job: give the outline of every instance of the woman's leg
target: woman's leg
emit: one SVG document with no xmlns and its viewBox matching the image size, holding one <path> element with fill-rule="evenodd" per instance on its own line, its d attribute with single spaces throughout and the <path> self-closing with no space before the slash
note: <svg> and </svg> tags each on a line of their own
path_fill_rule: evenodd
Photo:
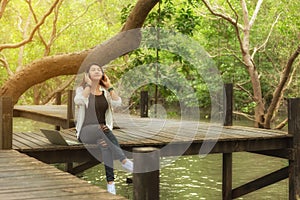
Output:
<svg viewBox="0 0 300 200">
<path fill-rule="evenodd" d="M 112 132 L 113 131 L 108 131 L 104 133 L 112 144 L 112 145 L 109 146 L 113 146 L 112 150 L 115 155 L 115 158 L 119 160 L 120 160 L 121 163 L 123 168 L 127 171 L 129 172 L 133 172 L 133 165 L 132 161 L 128 160 L 122 150 L 119 144 L 117 139 Z"/>
<path fill-rule="evenodd" d="M 96 140 L 100 145 L 100 147 L 102 151 L 103 160 L 105 164 L 106 165 L 112 168 L 113 168 L 113 159 L 114 157 L 119 160 L 122 164 L 123 168 L 130 172 L 133 172 L 133 163 L 129 160 L 128 160 L 120 147 L 120 146 L 117 139 L 114 135 L 111 130 L 106 131 L 105 133 L 101 130 L 100 130 L 98 125 L 90 125 L 84 127 L 81 132 L 80 137 L 83 143 L 95 143 Z M 109 174 L 111 174 L 110 171 Z"/>
<path fill-rule="evenodd" d="M 115 181 L 114 180 L 113 160 L 113 155 L 112 151 L 108 146 L 106 140 L 108 139 L 105 139 L 106 137 L 103 132 L 99 130 L 98 125 L 90 125 L 83 127 L 80 134 L 80 139 L 83 143 L 92 144 L 99 144 L 101 151 L 102 155 L 102 159 L 105 165 L 106 176 L 107 182 Z M 95 156 L 97 156 L 99 152 L 95 149 L 89 149 L 90 152 Z"/>
<path fill-rule="evenodd" d="M 114 134 L 110 130 L 104 133 L 108 140 L 109 140 L 108 144 L 109 144 L 108 146 L 110 147 L 114 154 L 116 159 L 120 160 L 122 162 L 125 158 L 126 160 L 126 157 L 123 152 L 123 151 L 120 146 L 118 141 Z"/>
</svg>

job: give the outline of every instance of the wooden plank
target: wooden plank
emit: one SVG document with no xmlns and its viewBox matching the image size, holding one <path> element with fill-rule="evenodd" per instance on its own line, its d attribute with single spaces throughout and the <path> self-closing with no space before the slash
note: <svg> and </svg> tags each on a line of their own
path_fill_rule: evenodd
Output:
<svg viewBox="0 0 300 200">
<path fill-rule="evenodd" d="M 257 151 L 253 151 L 250 153 L 255 153 L 268 156 L 272 156 L 274 157 L 287 159 L 292 160 L 294 159 L 293 151 L 292 148 L 287 148 L 289 149 L 283 149 L 271 150 Z"/>
<path fill-rule="evenodd" d="M 146 137 L 145 135 L 140 132 L 139 132 L 135 130 L 131 130 L 130 133 L 130 137 L 128 138 L 128 142 L 137 141 L 138 143 L 145 144 L 153 143 L 153 144 L 161 142 L 159 140 L 155 140 L 147 138 Z M 127 134 L 127 135 L 129 134 L 123 131 L 124 130 L 119 130 L 118 132 Z"/>
<path fill-rule="evenodd" d="M 37 150 L 41 151 L 45 150 L 66 149 L 79 149 L 86 148 L 81 143 L 67 146 L 59 145 L 54 145 L 49 142 L 44 135 L 39 132 L 40 133 L 15 133 L 14 136 L 14 143 L 15 141 L 17 142 L 23 147 L 19 148 L 14 147 L 14 149 L 17 149 L 21 151 Z M 70 140 L 77 141 L 77 139 L 75 137 Z"/>
<path fill-rule="evenodd" d="M 9 151 L 0 151 L 0 199 L 13 200 L 22 198 L 23 199 L 122 199 L 126 199 L 122 196 L 109 194 L 107 191 L 78 178 L 68 173 L 63 172 L 52 166 L 47 165 L 35 159 L 19 153 L 13 150 Z"/>
<path fill-rule="evenodd" d="M 13 192 L 4 193 L 0 195 L 1 199 L 11 200 L 20 199 L 21 196 L 22 198 L 23 199 L 40 199 L 44 198 L 63 199 L 84 199 L 82 198 L 89 199 L 125 199 L 124 197 L 116 196 L 111 195 L 104 191 L 99 191 L 99 188 L 90 185 L 86 186 L 82 185 L 79 187 L 67 187 L 67 186 L 60 188 L 45 188 L 42 190 L 29 190 L 25 191 Z"/>
<path fill-rule="evenodd" d="M 39 143 L 37 139 L 33 139 L 30 135 L 22 133 L 18 133 L 14 139 L 15 140 L 23 144 L 25 149 L 43 149 L 51 146 L 51 144 L 45 140 L 39 141 Z M 36 134 L 31 134 L 34 135 L 38 135 Z"/>
<path fill-rule="evenodd" d="M 41 136 L 41 134 L 35 133 L 28 133 L 24 132 L 20 134 L 19 135 L 19 140 L 21 140 L 21 137 L 23 141 L 26 140 L 26 143 L 30 145 L 32 147 L 42 148 L 43 146 L 48 145 L 50 144 L 48 140 L 46 140 L 46 138 Z"/>
<path fill-rule="evenodd" d="M 30 144 L 29 145 L 27 141 L 29 140 L 25 140 L 21 137 L 19 136 L 23 133 L 14 133 L 13 138 L 14 142 L 13 140 L 13 144 L 18 143 L 20 148 L 17 149 L 21 149 L 32 149 L 32 145 L 31 147 Z M 14 149 L 16 149 L 16 148 L 17 147 L 13 146 Z"/>
<path fill-rule="evenodd" d="M 153 133 L 152 130 L 148 130 L 138 129 L 139 130 L 130 131 L 129 136 L 132 137 L 132 136 L 136 137 L 140 139 L 146 140 L 146 142 L 151 141 L 154 143 L 161 142 L 170 142 L 173 138 L 175 134 L 173 133 L 171 137 L 167 136 L 170 134 L 164 132 L 160 132 L 156 133 L 155 130 Z"/>
<path fill-rule="evenodd" d="M 228 153 L 246 151 L 260 150 L 275 149 L 290 148 L 290 138 L 267 138 L 269 139 L 259 140 L 254 139 L 248 140 L 244 139 L 238 140 L 218 140 L 214 141 L 214 140 L 205 141 L 205 144 L 209 146 L 213 146 L 209 153 Z M 170 143 L 163 147 L 163 153 L 160 154 L 163 156 L 170 156 L 183 155 L 181 154 L 188 155 L 198 155 L 200 150 L 204 142 L 203 139 L 199 141 L 193 141 L 192 143 L 188 142 L 174 143 Z M 154 147 L 162 148 L 162 146 L 156 146 Z"/>
</svg>

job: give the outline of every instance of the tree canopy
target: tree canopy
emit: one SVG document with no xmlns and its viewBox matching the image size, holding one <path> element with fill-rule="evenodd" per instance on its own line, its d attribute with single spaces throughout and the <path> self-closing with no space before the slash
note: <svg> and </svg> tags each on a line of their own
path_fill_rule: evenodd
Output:
<svg viewBox="0 0 300 200">
<path fill-rule="evenodd" d="M 14 1 L 2 0 L 0 6 L 0 31 L 2 36 L 0 40 L 0 94 L 12 96 L 15 103 L 27 103 L 41 104 L 50 102 L 56 91 L 61 91 L 70 88 L 79 69 L 85 58 L 93 51 L 97 51 L 97 60 L 101 60 L 103 65 L 110 65 L 109 72 L 114 81 L 120 78 L 126 71 L 140 65 L 158 62 L 167 64 L 188 80 L 199 98 L 199 106 L 203 108 L 209 108 L 210 102 L 206 84 L 202 77 L 195 71 L 191 63 L 176 54 L 155 49 L 137 49 L 133 51 L 138 45 L 139 40 L 132 44 L 127 44 L 126 35 L 119 34 L 138 27 L 159 27 L 163 29 L 173 30 L 192 38 L 205 48 L 212 59 L 216 62 L 224 82 L 233 82 L 235 91 L 235 114 L 252 119 L 257 127 L 271 128 L 272 123 L 279 127 L 287 121 L 277 117 L 278 111 L 285 106 L 284 97 L 299 96 L 300 73 L 298 56 L 300 52 L 299 35 L 299 14 L 298 9 L 300 5 L 299 1 L 281 0 L 277 1 L 265 0 L 251 1 L 197 0 L 141 0 L 134 2 L 129 1 L 105 0 L 100 1 L 86 0 L 56 0 L 46 1 L 18 0 Z M 177 100 L 173 93 L 165 88 L 159 87 L 159 96 L 170 106 L 176 105 Z M 152 86 L 146 86 L 148 90 L 154 92 Z M 189 103 L 187 98 L 187 103 L 191 108 L 196 105 Z M 119 57 L 121 51 L 127 56 Z"/>
</svg>

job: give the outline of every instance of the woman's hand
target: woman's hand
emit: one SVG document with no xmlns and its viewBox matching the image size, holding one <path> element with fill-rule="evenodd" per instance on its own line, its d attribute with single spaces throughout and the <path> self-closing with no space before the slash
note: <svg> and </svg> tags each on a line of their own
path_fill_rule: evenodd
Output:
<svg viewBox="0 0 300 200">
<path fill-rule="evenodd" d="M 108 90 L 109 94 L 110 93 L 112 100 L 118 101 L 119 99 L 120 101 L 120 98 L 116 92 L 115 92 L 113 87 L 112 86 L 111 82 L 109 78 L 106 74 L 104 74 L 104 78 L 105 79 L 101 80 L 106 90 Z"/>
<path fill-rule="evenodd" d="M 112 87 L 112 85 L 109 78 L 105 73 L 104 75 L 104 79 L 101 80 L 106 90 L 107 89 L 109 88 Z"/>
<path fill-rule="evenodd" d="M 84 78 L 85 82 L 86 83 L 90 85 L 92 85 L 92 81 L 89 76 L 88 73 L 85 73 L 85 80 Z"/>
</svg>

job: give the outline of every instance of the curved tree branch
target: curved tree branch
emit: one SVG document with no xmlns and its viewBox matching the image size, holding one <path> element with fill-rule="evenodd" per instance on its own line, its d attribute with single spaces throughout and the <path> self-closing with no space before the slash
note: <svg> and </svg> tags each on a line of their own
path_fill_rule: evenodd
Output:
<svg viewBox="0 0 300 200">
<path fill-rule="evenodd" d="M 255 47 L 251 57 L 253 60 L 255 53 L 256 55 L 256 52 L 263 48 L 265 48 L 265 47 L 268 42 L 271 35 L 273 31 L 274 27 L 278 21 L 281 14 L 281 12 L 276 18 L 276 19 L 273 23 L 270 30 L 268 35 L 266 39 L 263 44 L 256 48 Z"/>
<path fill-rule="evenodd" d="M 38 20 L 33 8 L 30 0 L 26 0 L 26 2 L 28 5 L 30 11 L 33 17 L 36 24 L 38 24 Z M 45 46 L 46 46 L 46 42 L 44 38 L 43 38 L 39 27 L 37 30 L 39 37 L 41 40 L 41 41 L 44 45 Z"/>
<path fill-rule="evenodd" d="M 244 30 L 244 27 L 240 24 L 238 22 L 238 15 L 237 13 L 232 6 L 228 0 L 227 2 L 234 13 L 236 17 L 236 19 L 233 18 L 229 16 L 222 12 L 218 12 L 214 9 L 213 8 L 207 0 L 202 0 L 202 1 L 207 8 L 210 12 L 213 15 L 221 18 L 227 21 L 231 24 L 232 24 L 235 30 L 236 34 L 237 37 L 239 42 L 240 48 L 244 55 L 245 51 L 245 50 L 243 46 L 243 42 L 240 35 L 240 29 Z"/>
<path fill-rule="evenodd" d="M 56 37 L 54 38 L 53 39 L 53 43 L 57 37 L 58 38 L 65 30 L 66 30 L 71 26 L 74 24 L 75 24 L 76 21 L 87 13 L 90 7 L 98 1 L 95 1 L 93 2 L 86 7 L 85 10 L 76 17 L 69 23 L 62 28 L 56 33 Z"/>
<path fill-rule="evenodd" d="M 159 1 L 160 0 L 138 0 L 135 6 L 130 14 L 127 19 L 121 31 L 124 31 L 133 29 L 137 28 L 141 28 L 148 14 L 152 9 Z"/>
<path fill-rule="evenodd" d="M 8 5 L 8 0 L 1 0 L 0 3 L 0 19 L 1 19 L 5 10 L 7 3 Z"/>
<path fill-rule="evenodd" d="M 0 58 L 0 63 L 2 63 L 2 64 L 6 70 L 9 76 L 13 76 L 14 75 L 13 71 L 9 68 L 9 65 L 6 59 L 4 58 Z"/>
<path fill-rule="evenodd" d="M 236 26 L 237 24 L 237 20 L 234 19 L 222 12 L 222 13 L 215 10 L 210 4 L 207 0 L 202 0 L 202 1 L 206 7 L 210 12 L 213 15 L 224 19 L 229 22 L 233 25 Z M 232 6 L 229 7 L 232 9 Z"/>
<path fill-rule="evenodd" d="M 60 92 L 64 90 L 74 81 L 76 77 L 74 76 L 72 77 L 68 80 L 64 82 L 61 86 L 53 91 L 49 94 L 48 94 L 46 98 L 44 98 L 41 104 L 43 105 L 47 103 L 54 97 L 57 92 Z"/>
<path fill-rule="evenodd" d="M 32 41 L 34 35 L 41 25 L 43 25 L 43 24 L 48 16 L 50 15 L 56 6 L 59 2 L 61 0 L 55 0 L 55 1 L 48 11 L 43 17 L 40 22 L 36 24 L 36 25 L 33 29 L 28 38 L 23 40 L 23 41 L 20 42 L 15 44 L 8 44 L 0 45 L 0 53 L 3 49 L 12 48 L 16 48 L 20 47 L 25 44 L 31 41 Z"/>
<path fill-rule="evenodd" d="M 34 85 L 45 81 L 51 78 L 62 75 L 73 75 L 82 72 L 87 64 L 92 61 L 96 61 L 99 65 L 104 65 L 117 58 L 135 49 L 139 46 L 140 38 L 136 31 L 129 31 L 132 29 L 141 28 L 148 14 L 151 10 L 158 2 L 160 0 L 138 0 L 135 6 L 123 27 L 121 32 L 112 38 L 93 49 L 86 50 L 78 53 L 74 53 L 51 56 L 45 57 L 34 61 L 22 70 L 17 73 L 8 80 L 4 84 L 0 89 L 0 95 L 5 96 L 11 96 L 14 104 L 18 101 L 19 97 L 28 89 Z M 33 32 L 42 24 L 40 22 Z M 23 84 L 19 84 L 21 79 Z M 57 4 L 60 0 L 56 0 Z M 23 81 L 25 77 L 26 81 Z"/>
<path fill-rule="evenodd" d="M 256 19 L 262 3 L 263 3 L 263 0 L 259 0 L 256 5 L 255 11 L 254 12 L 249 23 L 250 29 L 254 23 Z"/>
<path fill-rule="evenodd" d="M 236 111 L 233 111 L 233 115 L 234 114 L 245 117 L 247 119 L 254 122 L 255 120 L 252 116 L 247 114 Z"/>
<path fill-rule="evenodd" d="M 274 129 L 279 130 L 280 130 L 286 126 L 288 122 L 288 118 L 284 119 L 281 123 L 277 125 Z"/>
<path fill-rule="evenodd" d="M 249 98 L 253 99 L 251 100 L 254 101 L 255 99 L 249 90 L 248 90 L 241 85 L 243 84 L 238 84 L 237 82 L 236 86 L 240 89 L 248 94 Z"/>
</svg>

